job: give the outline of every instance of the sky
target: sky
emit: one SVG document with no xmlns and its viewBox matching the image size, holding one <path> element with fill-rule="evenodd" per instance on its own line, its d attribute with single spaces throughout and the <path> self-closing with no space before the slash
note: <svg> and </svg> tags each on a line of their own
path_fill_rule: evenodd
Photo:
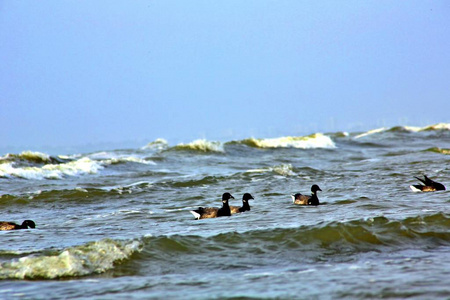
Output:
<svg viewBox="0 0 450 300">
<path fill-rule="evenodd" d="M 105 143 L 147 143 L 162 137 L 171 143 L 188 142 L 196 139 L 223 140 L 305 135 L 317 132 L 362 131 L 384 126 L 408 125 L 421 126 L 450 121 L 450 1 L 282 1 L 248 0 L 207 1 L 162 0 L 144 1 L 0 1 L 0 148 L 17 147 L 27 150 L 42 146 L 71 146 Z"/>
</svg>

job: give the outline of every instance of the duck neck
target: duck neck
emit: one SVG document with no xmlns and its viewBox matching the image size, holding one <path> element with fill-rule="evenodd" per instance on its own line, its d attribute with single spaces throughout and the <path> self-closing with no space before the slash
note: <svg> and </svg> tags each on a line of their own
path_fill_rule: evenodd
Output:
<svg viewBox="0 0 450 300">
<path fill-rule="evenodd" d="M 218 213 L 220 217 L 221 216 L 230 216 L 231 214 L 230 206 L 229 205 L 228 201 L 224 202 L 223 201 L 223 205 L 222 208 L 220 208 Z"/>
<path fill-rule="evenodd" d="M 243 201 L 243 206 L 242 207 L 244 211 L 247 210 L 249 211 L 250 210 L 250 206 L 248 202 L 249 201 Z"/>
<path fill-rule="evenodd" d="M 227 201 L 225 202 L 223 202 L 222 210 L 226 212 L 230 211 L 230 209 L 229 202 Z"/>
</svg>

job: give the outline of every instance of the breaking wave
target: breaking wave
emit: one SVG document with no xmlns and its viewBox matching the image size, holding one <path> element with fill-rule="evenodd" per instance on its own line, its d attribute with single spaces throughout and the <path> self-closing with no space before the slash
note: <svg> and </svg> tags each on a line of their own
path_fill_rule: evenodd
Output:
<svg viewBox="0 0 450 300">
<path fill-rule="evenodd" d="M 94 174 L 104 167 L 101 164 L 86 157 L 65 163 L 55 164 L 46 164 L 42 166 L 18 166 L 16 162 L 8 162 L 0 164 L 0 177 L 8 178 L 15 177 L 26 179 L 61 179 L 67 176 L 77 176 L 85 174 Z"/>
<path fill-rule="evenodd" d="M 237 142 L 237 143 L 246 145 L 251 147 L 260 148 L 294 148 L 303 149 L 326 148 L 336 148 L 335 144 L 330 137 L 327 136 L 320 133 L 316 133 L 308 136 L 304 136 L 296 137 L 290 136 L 275 138 L 260 139 L 252 138 L 242 140 Z"/>
<path fill-rule="evenodd" d="M 167 140 L 160 138 L 159 138 L 154 141 L 149 143 L 140 149 L 145 150 L 162 151 L 168 149 L 169 147 Z"/>
<path fill-rule="evenodd" d="M 203 139 L 199 139 L 186 144 L 182 143 L 181 143 L 170 149 L 186 151 L 205 152 L 203 153 L 212 152 L 220 152 L 218 153 L 224 152 L 224 148 L 222 143 L 220 142 L 214 141 L 210 141 Z"/>
<path fill-rule="evenodd" d="M 141 242 L 134 240 L 125 241 L 108 239 L 92 242 L 82 245 L 68 248 L 61 251 L 54 251 L 54 253 L 38 255 L 32 254 L 7 262 L 3 262 L 0 266 L 0 279 L 53 279 L 67 277 L 75 277 L 101 273 L 113 268 L 115 264 L 130 258 L 132 254 L 141 250 Z"/>
<path fill-rule="evenodd" d="M 47 154 L 39 152 L 28 151 L 24 151 L 19 154 L 11 154 L 9 153 L 2 157 L 0 157 L 0 164 L 5 163 L 16 161 L 20 161 L 23 163 L 32 163 L 39 164 L 46 163 L 57 164 L 66 162 L 71 160 L 67 157 L 59 156 L 51 156 Z"/>
<path fill-rule="evenodd" d="M 426 151 L 432 152 L 448 155 L 450 155 L 450 149 L 445 148 L 433 147 L 425 150 Z"/>
<path fill-rule="evenodd" d="M 410 126 L 404 126 L 384 127 L 370 130 L 366 132 L 359 134 L 354 137 L 356 139 L 368 136 L 379 133 L 388 132 L 410 132 L 414 133 L 418 132 L 441 131 L 450 131 L 450 123 L 437 123 L 439 124 L 430 125 L 422 127 Z"/>
<path fill-rule="evenodd" d="M 247 173 L 259 173 L 272 172 L 279 175 L 286 176 L 292 176 L 296 175 L 293 169 L 293 168 L 292 164 L 280 164 L 282 165 L 277 165 L 272 167 L 268 167 L 263 169 L 252 169 L 247 171 Z"/>
</svg>

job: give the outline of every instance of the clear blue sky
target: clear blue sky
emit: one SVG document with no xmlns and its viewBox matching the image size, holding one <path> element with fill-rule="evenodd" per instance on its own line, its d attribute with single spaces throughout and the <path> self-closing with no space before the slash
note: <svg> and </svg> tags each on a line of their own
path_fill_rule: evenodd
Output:
<svg viewBox="0 0 450 300">
<path fill-rule="evenodd" d="M 270 137 L 332 131 L 360 131 L 382 126 L 405 125 L 421 126 L 441 122 L 450 122 L 450 1 L 172 1 L 45 1 L 0 1 L 0 147 L 21 146 L 31 149 L 39 145 L 80 145 L 90 143 L 144 140 L 148 142 L 160 137 L 173 141 L 189 142 L 194 139 L 226 140 L 249 137 Z"/>
</svg>

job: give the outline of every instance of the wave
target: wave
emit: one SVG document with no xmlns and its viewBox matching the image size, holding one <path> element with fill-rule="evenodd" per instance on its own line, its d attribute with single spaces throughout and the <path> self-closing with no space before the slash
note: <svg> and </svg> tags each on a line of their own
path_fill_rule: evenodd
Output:
<svg viewBox="0 0 450 300">
<path fill-rule="evenodd" d="M 298 137 L 290 136 L 275 138 L 260 139 L 254 138 L 250 138 L 235 142 L 235 143 L 242 144 L 252 147 L 259 148 L 294 148 L 303 149 L 326 148 L 336 148 L 335 144 L 330 137 L 327 136 L 320 133 L 316 133 L 306 136 L 302 136 Z"/>
<path fill-rule="evenodd" d="M 450 149 L 445 148 L 433 147 L 431 148 L 425 150 L 425 151 L 438 153 L 448 155 L 450 155 Z"/>
<path fill-rule="evenodd" d="M 95 174 L 106 166 L 127 163 L 137 163 L 145 165 L 156 165 L 152 158 L 144 157 L 142 153 L 124 153 L 125 151 L 115 150 L 117 151 L 105 151 L 92 153 L 84 156 L 78 154 L 70 156 L 51 156 L 47 154 L 39 152 L 25 151 L 19 154 L 10 154 L 0 157 L 0 178 L 16 178 L 40 180 L 43 179 L 62 179 L 69 176 L 80 176 L 88 174 Z"/>
<path fill-rule="evenodd" d="M 42 163 L 51 164 L 57 164 L 67 162 L 71 160 L 70 158 L 62 156 L 51 156 L 47 154 L 40 152 L 28 151 L 24 151 L 19 154 L 13 154 L 9 153 L 4 156 L 0 157 L 0 164 L 4 163 L 13 162 L 19 162 L 33 164 L 44 164 Z"/>
<path fill-rule="evenodd" d="M 159 138 L 154 141 L 149 143 L 140 149 L 145 150 L 162 151 L 168 149 L 169 147 L 167 140 L 160 138 Z"/>
<path fill-rule="evenodd" d="M 209 141 L 205 139 L 199 139 L 186 144 L 182 143 L 178 144 L 178 145 L 171 148 L 169 149 L 172 150 L 178 150 L 187 151 L 202 152 L 206 153 L 211 152 L 223 153 L 224 151 L 224 147 L 222 143 L 217 141 Z"/>
<path fill-rule="evenodd" d="M 368 136 L 379 133 L 388 132 L 404 132 L 415 133 L 419 132 L 440 131 L 450 131 L 450 123 L 437 123 L 439 124 L 430 125 L 422 127 L 410 126 L 401 126 L 387 127 L 383 127 L 375 129 L 370 130 L 366 132 L 359 134 L 354 137 L 356 139 Z"/>
<path fill-rule="evenodd" d="M 316 260 L 328 255 L 342 255 L 346 256 L 364 252 L 379 251 L 390 251 L 420 248 L 432 248 L 442 246 L 450 246 L 450 216 L 443 213 L 436 213 L 431 215 L 411 217 L 400 220 L 392 220 L 384 216 L 346 221 L 321 222 L 314 225 L 304 225 L 292 228 L 279 228 L 251 230 L 242 232 L 232 231 L 211 236 L 193 235 L 174 235 L 146 236 L 138 239 L 122 240 L 105 239 L 59 250 L 45 250 L 39 253 L 16 253 L 9 251 L 0 251 L 0 255 L 8 260 L 0 263 L 0 279 L 53 279 L 91 275 L 110 271 L 122 274 L 132 265 L 134 273 L 136 267 L 143 268 L 150 266 L 157 271 L 163 268 L 189 268 L 191 264 L 196 266 L 207 263 L 209 268 L 222 268 L 224 261 L 237 261 L 251 257 L 255 259 L 281 256 L 285 257 Z M 218 260 L 205 260 L 205 257 L 222 257 Z"/>
<path fill-rule="evenodd" d="M 247 171 L 246 173 L 260 173 L 271 172 L 284 176 L 292 176 L 296 175 L 293 169 L 294 169 L 292 165 L 293 164 L 281 164 L 271 167 L 269 167 L 261 169 L 252 169 Z"/>
<path fill-rule="evenodd" d="M 223 233 L 212 237 L 188 236 L 175 235 L 171 236 L 152 237 L 145 247 L 146 251 L 150 251 L 155 255 L 170 255 L 170 251 L 177 252 L 181 250 L 191 253 L 203 253 L 209 249 L 221 249 L 225 252 L 233 253 L 255 251 L 259 253 L 267 252 L 272 254 L 292 250 L 312 251 L 319 253 L 330 250 L 340 251 L 344 249 L 355 252 L 372 251 L 379 247 L 401 248 L 418 246 L 425 247 L 444 245 L 450 245 L 450 233 L 447 228 L 450 224 L 450 217 L 442 213 L 427 216 L 409 217 L 403 220 L 390 220 L 384 216 L 343 222 L 334 221 L 327 223 L 323 222 L 317 225 L 303 226 L 296 228 L 281 228 L 262 230 L 257 230 L 240 233 L 236 232 Z"/>
<path fill-rule="evenodd" d="M 86 157 L 65 163 L 55 164 L 46 164 L 42 166 L 16 166 L 16 162 L 9 162 L 0 164 L 0 177 L 7 178 L 16 177 L 26 179 L 34 179 L 38 180 L 45 179 L 61 179 L 67 176 L 79 176 L 85 174 L 94 174 L 104 167 L 101 164 Z"/>
<path fill-rule="evenodd" d="M 115 264 L 128 259 L 135 253 L 141 251 L 142 243 L 137 240 L 119 240 L 105 239 L 78 246 L 70 247 L 61 251 L 52 251 L 52 253 L 39 255 L 33 254 L 25 255 L 20 258 L 5 262 L 0 265 L 0 279 L 52 279 L 68 277 L 76 277 L 102 273 L 110 269 L 114 268 Z"/>
<path fill-rule="evenodd" d="M 87 156 L 87 157 L 103 164 L 104 165 L 109 165 L 125 163 L 131 162 L 149 165 L 156 165 L 156 163 L 151 160 L 146 159 L 138 156 L 137 155 L 123 154 L 112 152 L 97 152 Z"/>
</svg>

